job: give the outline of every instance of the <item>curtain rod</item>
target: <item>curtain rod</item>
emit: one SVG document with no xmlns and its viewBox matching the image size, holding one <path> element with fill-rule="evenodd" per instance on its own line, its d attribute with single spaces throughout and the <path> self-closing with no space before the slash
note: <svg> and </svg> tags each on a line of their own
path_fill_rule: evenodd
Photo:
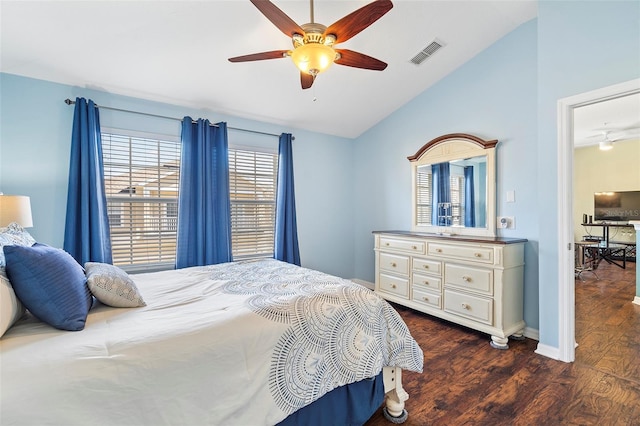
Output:
<svg viewBox="0 0 640 426">
<path fill-rule="evenodd" d="M 97 108 L 116 111 L 136 114 L 159 118 L 180 121 L 182 123 L 183 119 L 174 117 L 166 116 L 143 112 L 109 107 L 96 105 Z M 233 130 L 241 131 L 251 133 L 260 134 L 269 136 L 280 137 L 280 135 L 264 132 L 241 128 L 238 128 L 227 126 L 228 129 Z M 63 101 L 68 105 L 72 105 L 76 103 L 76 102 L 68 98 Z M 211 123 L 210 126 L 219 127 L 215 124 Z M 296 138 L 292 136 L 292 141 Z"/>
</svg>

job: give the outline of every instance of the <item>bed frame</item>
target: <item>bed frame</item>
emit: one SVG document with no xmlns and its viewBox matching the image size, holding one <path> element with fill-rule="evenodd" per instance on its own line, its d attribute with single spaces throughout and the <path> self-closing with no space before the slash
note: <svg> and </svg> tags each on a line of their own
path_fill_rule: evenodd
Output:
<svg viewBox="0 0 640 426">
<path fill-rule="evenodd" d="M 383 367 L 383 378 L 385 397 L 385 407 L 383 411 L 385 418 L 396 424 L 404 423 L 409 415 L 405 409 L 404 410 L 405 402 L 409 397 L 402 385 L 402 369 L 394 367 Z"/>
</svg>

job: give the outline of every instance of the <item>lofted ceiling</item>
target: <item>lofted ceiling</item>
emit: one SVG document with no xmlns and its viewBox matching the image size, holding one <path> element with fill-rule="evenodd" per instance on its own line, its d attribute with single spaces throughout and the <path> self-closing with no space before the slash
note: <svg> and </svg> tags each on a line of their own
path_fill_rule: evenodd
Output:
<svg viewBox="0 0 640 426">
<path fill-rule="evenodd" d="M 389 64 L 385 71 L 372 71 L 336 65 L 319 75 L 311 89 L 301 90 L 299 73 L 289 58 L 231 64 L 227 58 L 253 53 L 291 48 L 291 41 L 270 22 L 247 0 L 205 1 L 2 1 L 0 5 L 0 71 L 123 95 L 212 111 L 212 121 L 216 112 L 275 124 L 351 138 L 358 136 L 500 38 L 537 14 L 537 1 L 483 1 L 479 0 L 437 1 L 393 0 L 394 8 L 362 32 L 338 47 L 368 54 Z M 370 2 L 315 0 L 315 22 L 329 25 Z M 274 4 L 300 25 L 310 21 L 308 1 L 274 0 Z M 436 38 L 446 45 L 419 66 L 409 60 Z"/>
</svg>

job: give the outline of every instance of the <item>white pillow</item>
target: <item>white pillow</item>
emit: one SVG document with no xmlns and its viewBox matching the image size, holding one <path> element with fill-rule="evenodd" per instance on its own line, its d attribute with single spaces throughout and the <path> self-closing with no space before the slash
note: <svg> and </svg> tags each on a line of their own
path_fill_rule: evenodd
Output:
<svg viewBox="0 0 640 426">
<path fill-rule="evenodd" d="M 94 262 L 87 262 L 84 266 L 87 279 L 87 284 L 92 294 L 101 302 L 109 306 L 127 308 L 145 306 L 146 305 L 135 284 L 124 270 L 109 264 Z"/>
<path fill-rule="evenodd" d="M 36 243 L 36 240 L 25 230 L 21 226 L 14 222 L 4 228 L 0 228 L 0 267 L 4 268 L 6 266 L 3 247 L 6 245 L 12 245 L 25 246 L 29 247 Z"/>
<path fill-rule="evenodd" d="M 5 273 L 4 268 L 0 267 L 0 338 L 25 312 L 25 308 L 16 296 L 8 278 Z"/>
</svg>

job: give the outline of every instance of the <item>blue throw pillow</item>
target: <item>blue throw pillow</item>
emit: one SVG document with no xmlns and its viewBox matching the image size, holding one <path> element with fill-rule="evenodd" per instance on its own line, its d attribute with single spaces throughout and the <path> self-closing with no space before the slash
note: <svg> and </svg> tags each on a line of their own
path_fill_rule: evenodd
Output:
<svg viewBox="0 0 640 426">
<path fill-rule="evenodd" d="M 8 245 L 3 248 L 6 260 L 6 271 L 17 297 L 32 314 L 42 321 L 58 329 L 73 331 L 83 330 L 92 301 L 92 297 L 88 287 L 83 269 L 72 256 L 60 249 L 53 248 L 43 244 L 37 243 L 30 247 Z"/>
</svg>

